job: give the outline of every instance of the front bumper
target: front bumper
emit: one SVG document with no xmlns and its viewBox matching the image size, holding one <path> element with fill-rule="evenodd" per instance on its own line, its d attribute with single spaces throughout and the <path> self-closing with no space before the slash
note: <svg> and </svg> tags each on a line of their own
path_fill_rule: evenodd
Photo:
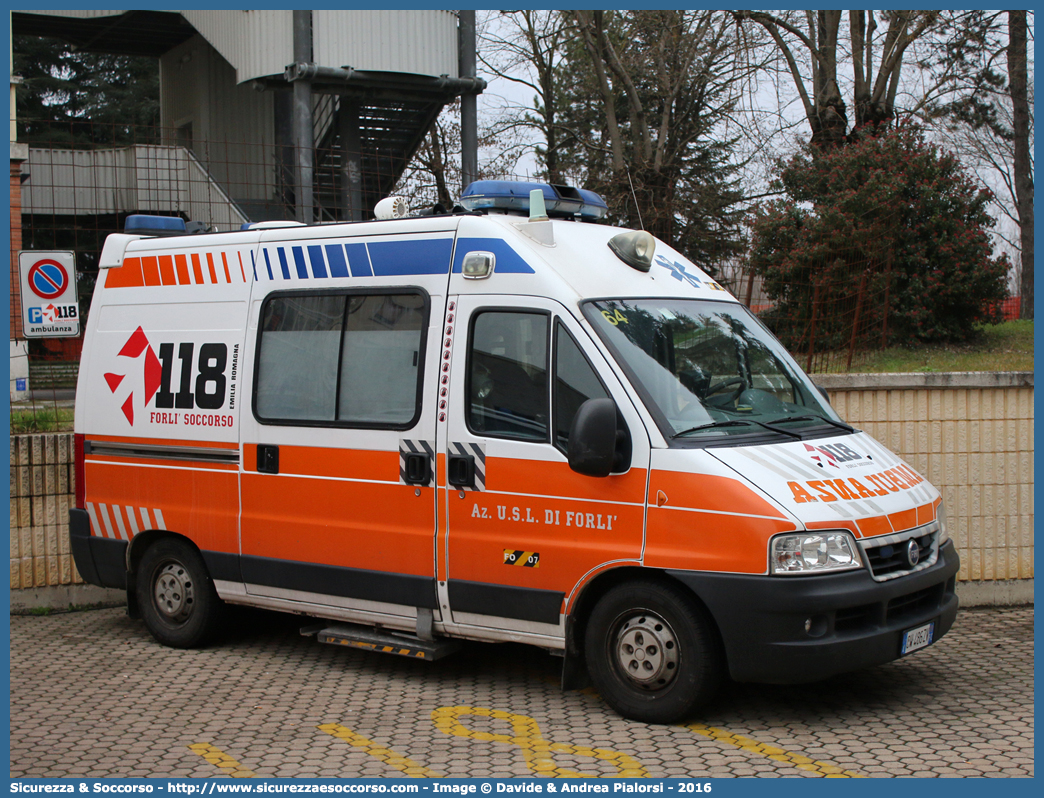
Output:
<svg viewBox="0 0 1044 798">
<path fill-rule="evenodd" d="M 941 547 L 937 562 L 929 569 L 885 582 L 875 582 L 866 570 L 807 577 L 777 577 L 678 571 L 667 572 L 692 589 L 706 605 L 721 631 L 731 677 L 735 680 L 783 684 L 808 682 L 898 659 L 904 630 L 935 621 L 933 643 L 951 628 L 959 606 L 954 587 L 960 560 L 951 541 Z M 811 619 L 810 632 L 805 628 Z"/>
</svg>

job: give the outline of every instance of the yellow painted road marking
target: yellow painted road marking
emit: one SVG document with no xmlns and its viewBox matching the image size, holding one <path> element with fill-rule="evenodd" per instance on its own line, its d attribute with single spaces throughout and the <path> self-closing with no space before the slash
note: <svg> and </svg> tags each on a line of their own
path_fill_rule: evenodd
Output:
<svg viewBox="0 0 1044 798">
<path fill-rule="evenodd" d="M 188 746 L 190 750 L 204 758 L 208 762 L 220 768 L 233 778 L 250 778 L 257 777 L 255 773 L 246 768 L 237 761 L 216 747 L 208 743 L 199 743 Z"/>
<path fill-rule="evenodd" d="M 647 771 L 637 760 L 621 752 L 562 743 L 551 743 L 543 738 L 536 720 L 528 716 L 480 707 L 457 706 L 440 708 L 432 711 L 432 722 L 444 733 L 471 739 L 517 745 L 521 749 L 527 765 L 535 773 L 560 777 L 581 777 L 596 778 L 596 776 L 559 767 L 553 762 L 552 753 L 562 753 L 602 760 L 611 763 L 618 771 L 615 777 L 649 777 Z M 513 728 L 513 735 L 474 731 L 464 726 L 460 719 L 468 715 L 486 717 L 508 721 Z"/>
<path fill-rule="evenodd" d="M 699 723 L 684 725 L 687 729 L 710 738 L 797 768 L 817 773 L 828 778 L 867 778 L 863 774 L 845 770 L 835 765 L 816 761 L 803 755 L 792 753 L 768 744 Z"/>
<path fill-rule="evenodd" d="M 400 771 L 405 773 L 409 776 L 421 778 L 444 778 L 443 774 L 431 770 L 401 754 L 378 744 L 344 726 L 330 723 L 319 726 L 319 729 L 353 746 L 361 749 L 371 756 Z"/>
</svg>

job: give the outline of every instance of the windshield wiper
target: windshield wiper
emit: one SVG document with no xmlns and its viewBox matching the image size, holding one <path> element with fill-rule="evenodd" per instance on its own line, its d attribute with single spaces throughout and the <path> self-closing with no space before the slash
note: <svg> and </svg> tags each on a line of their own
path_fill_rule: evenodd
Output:
<svg viewBox="0 0 1044 798">
<path fill-rule="evenodd" d="M 736 426 L 757 425 L 771 432 L 781 434 L 801 440 L 801 435 L 787 430 L 770 427 L 763 423 L 758 421 L 746 419 L 733 419 L 735 420 L 717 421 L 701 425 L 687 429 L 673 435 L 672 438 L 677 438 L 700 430 Z"/>
<path fill-rule="evenodd" d="M 808 415 L 785 417 L 764 422 L 764 425 L 773 425 L 781 423 L 804 421 L 819 421 L 845 430 L 849 432 L 856 432 L 855 428 L 843 422 L 834 420 L 817 414 L 808 414 Z"/>
<path fill-rule="evenodd" d="M 706 429 L 718 428 L 736 426 L 746 426 L 754 423 L 748 420 L 729 420 L 725 421 L 717 421 L 693 427 L 674 434 L 671 438 L 675 438 Z"/>
</svg>

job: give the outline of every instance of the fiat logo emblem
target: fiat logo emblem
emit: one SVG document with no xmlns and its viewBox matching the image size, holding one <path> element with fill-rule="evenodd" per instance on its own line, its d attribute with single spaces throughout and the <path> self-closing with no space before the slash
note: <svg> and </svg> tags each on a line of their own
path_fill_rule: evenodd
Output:
<svg viewBox="0 0 1044 798">
<path fill-rule="evenodd" d="M 920 558 L 920 548 L 918 542 L 915 540 L 910 540 L 908 544 L 906 553 L 908 562 L 911 567 L 916 566 Z"/>
</svg>

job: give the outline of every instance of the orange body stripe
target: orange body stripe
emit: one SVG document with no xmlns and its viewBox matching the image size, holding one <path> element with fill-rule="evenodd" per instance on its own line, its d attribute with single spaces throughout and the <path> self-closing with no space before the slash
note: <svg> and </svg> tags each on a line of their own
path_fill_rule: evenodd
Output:
<svg viewBox="0 0 1044 798">
<path fill-rule="evenodd" d="M 825 530 L 842 529 L 850 531 L 856 537 L 860 536 L 859 528 L 855 522 L 851 520 L 839 520 L 808 522 L 805 525 L 807 529 L 814 530 L 827 529 Z"/>
<path fill-rule="evenodd" d="M 146 286 L 160 286 L 160 276 L 156 257 L 152 256 L 146 256 L 141 258 L 143 276 L 144 282 Z"/>
<path fill-rule="evenodd" d="M 916 507 L 916 514 L 917 515 L 916 522 L 917 526 L 921 526 L 929 523 L 934 520 L 936 516 L 934 504 L 930 503 Z"/>
<path fill-rule="evenodd" d="M 881 535 L 890 534 L 893 530 L 886 516 L 875 516 L 873 517 L 859 519 L 857 523 L 860 531 L 863 537 L 871 537 Z"/>
<path fill-rule="evenodd" d="M 204 284 L 204 279 L 200 259 L 198 253 L 190 253 L 193 275 L 195 279 L 194 281 L 196 285 L 200 285 Z"/>
<path fill-rule="evenodd" d="M 279 446 L 279 470 L 281 474 L 290 474 L 323 477 L 337 477 L 351 479 L 377 480 L 398 483 L 399 477 L 399 460 L 397 452 L 294 446 Z M 244 449 L 244 471 L 256 471 L 257 461 L 257 444 L 245 444 Z"/>
<path fill-rule="evenodd" d="M 751 515 L 761 515 L 787 519 L 779 510 L 737 479 L 711 475 L 658 470 L 653 472 L 650 482 L 650 495 L 655 496 L 658 490 L 662 490 L 668 498 L 669 506 L 723 512 L 738 512 Z"/>
<path fill-rule="evenodd" d="M 158 257 L 161 282 L 164 286 L 177 285 L 172 257 L 168 255 L 164 255 Z"/>
<path fill-rule="evenodd" d="M 346 482 L 249 472 L 242 475 L 242 554 L 297 561 L 433 577 L 435 528 L 433 488 L 422 488 L 418 497 L 413 486 L 388 483 Z M 280 448 L 280 472 L 284 468 Z"/>
<path fill-rule="evenodd" d="M 455 490 L 447 493 L 449 524 L 449 563 L 447 577 L 454 579 L 569 592 L 590 571 L 612 561 L 639 561 L 642 545 L 643 506 L 540 496 L 516 496 L 466 490 L 463 500 Z M 503 549 L 517 547 L 540 554 L 540 568 L 505 567 Z M 505 461 L 487 462 L 487 473 L 492 473 Z M 547 465 L 538 461 L 527 461 L 531 467 Z"/>
<path fill-rule="evenodd" d="M 238 553 L 238 474 L 233 470 L 224 472 L 209 468 L 204 470 L 139 468 L 107 462 L 87 461 L 85 465 L 86 501 L 134 507 L 160 508 L 168 529 L 190 537 L 202 550 Z"/>
<path fill-rule="evenodd" d="M 174 257 L 178 280 L 178 284 L 183 285 L 190 284 L 191 280 L 190 280 L 186 256 L 182 254 L 176 254 Z"/>
<path fill-rule="evenodd" d="M 913 528 L 917 525 L 917 512 L 914 508 L 887 515 L 888 519 L 896 532 L 898 532 Z"/>
<path fill-rule="evenodd" d="M 599 499 L 630 502 L 643 502 L 645 495 L 646 469 L 632 468 L 627 473 L 602 479 L 583 476 L 574 471 L 565 463 L 507 458 L 497 458 L 495 469 L 488 464 L 486 486 L 488 491 L 521 492 L 550 496 L 578 496 L 595 500 Z"/>
<path fill-rule="evenodd" d="M 213 284 L 217 284 L 217 276 L 214 262 L 212 253 L 207 252 L 206 255 L 211 282 Z"/>
<path fill-rule="evenodd" d="M 243 265 L 242 258 L 242 254 L 237 252 L 237 254 L 241 271 L 241 275 L 244 282 L 246 282 L 245 271 Z"/>
<path fill-rule="evenodd" d="M 767 542 L 772 535 L 795 529 L 795 525 L 789 521 L 671 510 L 669 505 L 658 509 L 654 504 L 649 507 L 644 565 L 654 567 L 759 574 L 765 573 L 767 566 Z"/>
<path fill-rule="evenodd" d="M 140 258 L 126 258 L 120 267 L 103 270 L 105 274 L 105 288 L 138 287 L 144 285 Z"/>
<path fill-rule="evenodd" d="M 232 280 L 227 260 L 226 254 L 222 251 L 221 256 L 225 275 L 226 283 L 231 284 Z"/>
</svg>

